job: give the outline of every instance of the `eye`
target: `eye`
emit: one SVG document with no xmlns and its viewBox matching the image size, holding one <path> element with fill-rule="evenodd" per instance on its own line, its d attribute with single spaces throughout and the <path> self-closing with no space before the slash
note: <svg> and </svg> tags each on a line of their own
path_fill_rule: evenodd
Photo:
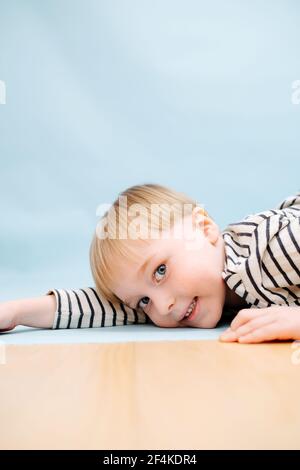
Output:
<svg viewBox="0 0 300 470">
<path fill-rule="evenodd" d="M 159 276 L 164 276 L 166 272 L 166 265 L 164 264 L 162 264 L 158 266 L 152 275 L 155 276 L 157 272 Z M 137 302 L 136 309 L 140 307 L 141 308 L 143 308 L 143 306 L 139 304 L 142 303 L 140 302 L 145 303 L 144 300 L 145 299 L 150 299 L 147 297 L 143 297 Z M 148 305 L 148 302 L 146 302 L 146 305 Z"/>
</svg>

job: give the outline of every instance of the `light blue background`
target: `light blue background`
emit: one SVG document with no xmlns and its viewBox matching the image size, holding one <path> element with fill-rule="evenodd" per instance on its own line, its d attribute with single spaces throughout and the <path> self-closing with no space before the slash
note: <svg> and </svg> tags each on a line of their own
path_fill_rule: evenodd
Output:
<svg viewBox="0 0 300 470">
<path fill-rule="evenodd" d="M 0 300 L 40 295 L 52 288 L 84 287 L 93 284 L 88 257 L 89 246 L 97 220 L 96 209 L 99 204 L 112 202 L 122 190 L 134 184 L 160 183 L 189 194 L 201 202 L 223 230 L 228 223 L 248 214 L 273 207 L 285 197 L 300 190 L 300 107 L 291 103 L 293 81 L 300 78 L 300 3 L 296 0 L 269 1 L 113 0 L 54 0 L 50 1 L 2 0 L 0 16 L 0 79 L 6 82 L 6 105 L 0 105 L 0 206 L 1 212 L 0 251 Z"/>
</svg>

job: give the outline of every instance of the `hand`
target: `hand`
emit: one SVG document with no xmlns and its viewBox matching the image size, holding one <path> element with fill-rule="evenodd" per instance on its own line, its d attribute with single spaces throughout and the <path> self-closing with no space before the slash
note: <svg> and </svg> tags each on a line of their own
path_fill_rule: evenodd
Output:
<svg viewBox="0 0 300 470">
<path fill-rule="evenodd" d="M 300 339 L 300 307 L 278 306 L 273 307 L 252 309 L 241 309 L 231 323 L 230 328 L 220 335 L 219 340 L 228 342 L 237 341 L 241 343 L 257 343 L 266 341 L 279 340 Z"/>
<path fill-rule="evenodd" d="M 15 302 L 11 301 L 6 301 L 8 302 L 4 302 L 0 303 L 0 333 L 2 332 L 9 331 L 13 329 L 17 326 L 18 322 L 17 321 L 17 311 Z"/>
</svg>

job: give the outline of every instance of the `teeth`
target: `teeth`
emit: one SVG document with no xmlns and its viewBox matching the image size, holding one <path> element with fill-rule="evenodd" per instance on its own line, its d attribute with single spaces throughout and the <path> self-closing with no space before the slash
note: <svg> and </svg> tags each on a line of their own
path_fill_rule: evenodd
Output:
<svg viewBox="0 0 300 470">
<path fill-rule="evenodd" d="M 185 318 L 189 316 L 192 312 L 195 306 L 196 302 L 197 299 L 194 299 L 190 305 L 185 316 Z"/>
</svg>

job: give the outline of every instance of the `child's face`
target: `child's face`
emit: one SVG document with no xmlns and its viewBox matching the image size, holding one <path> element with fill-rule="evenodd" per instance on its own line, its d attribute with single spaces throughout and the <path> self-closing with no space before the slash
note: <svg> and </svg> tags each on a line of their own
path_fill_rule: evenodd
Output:
<svg viewBox="0 0 300 470">
<path fill-rule="evenodd" d="M 217 225 L 209 218 L 194 211 L 189 222 L 189 228 L 179 240 L 174 237 L 168 239 L 150 240 L 149 244 L 144 244 L 137 240 L 129 240 L 138 256 L 138 262 L 120 263 L 115 273 L 113 291 L 123 302 L 133 308 L 137 308 L 137 303 L 157 326 L 166 327 L 186 327 L 211 328 L 215 327 L 221 317 L 226 295 L 226 285 L 222 277 L 225 255 L 223 238 Z M 199 297 L 197 302 L 200 307 L 196 316 L 190 320 L 182 319 L 195 296 Z M 196 239 L 191 243 L 191 238 L 187 238 L 196 233 L 191 221 L 197 224 L 198 230 Z M 147 259 L 151 259 L 142 273 L 139 269 Z"/>
</svg>

